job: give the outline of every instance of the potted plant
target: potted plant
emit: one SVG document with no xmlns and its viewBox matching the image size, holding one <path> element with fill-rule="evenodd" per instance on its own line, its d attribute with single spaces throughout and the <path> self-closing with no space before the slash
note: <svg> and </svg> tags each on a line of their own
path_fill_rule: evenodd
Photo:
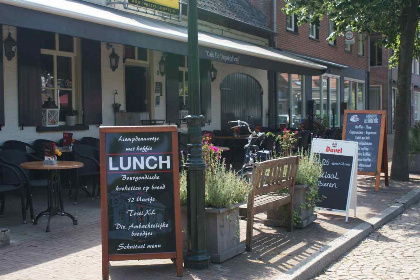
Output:
<svg viewBox="0 0 420 280">
<path fill-rule="evenodd" d="M 301 153 L 300 155 L 299 166 L 296 179 L 294 191 L 294 202 L 293 200 L 294 210 L 293 216 L 294 222 L 294 227 L 299 228 L 304 228 L 314 221 L 315 221 L 317 216 L 314 212 L 316 205 L 320 200 L 318 192 L 318 179 L 322 173 L 322 165 L 315 156 L 311 157 L 310 155 Z M 286 226 L 288 210 L 284 206 L 279 210 L 269 210 L 267 213 L 267 224 L 273 225 L 272 221 L 283 221 L 279 224 L 275 224 L 278 226 Z"/>
<path fill-rule="evenodd" d="M 71 126 L 75 126 L 76 124 L 76 118 L 78 113 L 77 110 L 73 110 L 72 107 L 67 113 L 65 117 L 66 121 L 66 125 Z"/>
<path fill-rule="evenodd" d="M 418 122 L 410 129 L 409 134 L 409 149 L 410 153 L 409 158 L 409 172 L 412 173 L 420 173 L 420 122 Z"/>
<path fill-rule="evenodd" d="M 237 255 L 242 254 L 245 250 L 245 244 L 240 243 L 239 218 L 239 206 L 246 201 L 248 195 L 250 190 L 250 184 L 244 180 L 239 178 L 232 169 L 227 168 L 219 150 L 210 144 L 205 143 L 203 147 L 203 154 L 206 164 L 205 184 L 206 228 L 207 248 L 211 261 L 216 263 L 220 263 Z M 188 250 L 188 237 L 186 232 L 187 226 L 187 211 L 186 207 L 187 201 L 187 175 L 185 170 L 180 173 L 181 204 L 185 207 L 182 207 L 184 242 L 184 250 Z"/>
<path fill-rule="evenodd" d="M 119 103 L 115 103 L 115 101 L 112 105 L 113 107 L 114 113 L 118 113 L 120 110 L 121 104 Z"/>
</svg>

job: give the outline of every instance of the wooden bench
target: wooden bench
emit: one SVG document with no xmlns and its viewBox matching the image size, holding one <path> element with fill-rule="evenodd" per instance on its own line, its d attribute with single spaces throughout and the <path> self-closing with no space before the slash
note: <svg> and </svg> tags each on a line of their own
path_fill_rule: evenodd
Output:
<svg viewBox="0 0 420 280">
<path fill-rule="evenodd" d="M 249 252 L 252 248 L 253 225 L 254 215 L 260 213 L 273 209 L 279 209 L 281 206 L 288 205 L 288 219 L 287 223 L 289 232 L 291 231 L 293 226 L 293 197 L 295 181 L 298 168 L 299 158 L 297 157 L 287 157 L 285 158 L 271 160 L 255 164 L 252 175 L 252 189 L 248 197 L 247 205 L 240 206 L 240 215 L 247 217 L 246 244 L 246 250 Z M 278 192 L 282 189 L 288 189 L 287 193 L 283 195 L 279 195 Z"/>
</svg>

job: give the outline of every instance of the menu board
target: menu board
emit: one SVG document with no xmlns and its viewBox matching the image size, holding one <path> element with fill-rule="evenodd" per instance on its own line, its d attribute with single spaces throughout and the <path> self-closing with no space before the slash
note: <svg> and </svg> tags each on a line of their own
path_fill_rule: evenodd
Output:
<svg viewBox="0 0 420 280">
<path fill-rule="evenodd" d="M 320 153 L 319 157 L 322 163 L 323 168 L 323 172 L 318 181 L 318 192 L 320 196 L 324 198 L 322 201 L 317 204 L 318 207 L 341 210 L 345 212 L 348 198 L 352 172 L 353 160 L 353 156 L 345 156 Z"/>
<path fill-rule="evenodd" d="M 367 175 L 375 175 L 376 177 L 375 190 L 379 191 L 380 176 L 381 172 L 385 173 L 385 185 L 388 185 L 388 172 L 387 149 L 386 122 L 386 111 L 364 111 L 346 110 L 344 114 L 343 139 L 358 142 L 359 146 L 358 155 L 358 174 Z"/>
<path fill-rule="evenodd" d="M 347 123 L 346 128 L 346 135 L 345 140 L 354 141 L 359 143 L 358 166 L 358 171 L 367 172 L 377 172 L 378 152 L 380 143 L 381 129 L 381 114 L 348 113 L 346 119 Z"/>
<path fill-rule="evenodd" d="M 327 139 L 314 139 L 312 143 L 312 147 L 311 151 L 312 155 L 317 155 L 322 164 L 322 173 L 318 180 L 318 192 L 323 201 L 317 203 L 318 207 L 335 210 L 346 211 L 346 222 L 347 222 L 350 208 L 356 212 L 357 200 L 357 169 L 358 146 L 357 142 L 333 140 Z"/>
<path fill-rule="evenodd" d="M 178 164 L 178 155 L 176 126 L 160 126 L 158 127 L 127 127 L 101 128 L 101 193 L 106 195 L 101 198 L 103 215 L 102 219 L 103 247 L 106 242 L 106 250 L 105 254 L 109 256 L 106 266 L 110 260 L 120 260 L 111 256 L 119 256 L 126 260 L 128 255 L 132 259 L 145 259 L 145 255 L 154 255 L 149 258 L 177 258 L 177 263 L 179 258 L 182 266 L 182 245 L 178 241 L 181 236 L 180 227 L 179 175 Z"/>
</svg>

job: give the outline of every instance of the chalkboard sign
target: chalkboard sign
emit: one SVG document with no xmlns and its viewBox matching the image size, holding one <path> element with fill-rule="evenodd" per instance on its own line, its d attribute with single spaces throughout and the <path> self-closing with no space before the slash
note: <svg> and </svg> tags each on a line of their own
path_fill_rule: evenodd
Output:
<svg viewBox="0 0 420 280">
<path fill-rule="evenodd" d="M 317 203 L 318 207 L 342 211 L 347 211 L 346 222 L 348 218 L 349 208 L 356 210 L 357 186 L 357 170 L 356 172 L 358 146 L 356 142 L 331 140 L 327 139 L 314 139 L 312 143 L 312 154 L 317 155 L 322 164 L 323 171 L 318 181 L 318 192 L 323 201 Z"/>
<path fill-rule="evenodd" d="M 101 191 L 103 266 L 103 277 L 107 279 L 109 274 L 109 261 L 115 260 L 167 258 L 176 259 L 178 275 L 182 274 L 182 254 L 180 214 L 179 181 L 177 136 L 177 126 L 160 126 L 156 127 L 100 127 L 101 145 Z"/>
<path fill-rule="evenodd" d="M 343 139 L 358 142 L 359 146 L 358 157 L 358 174 L 369 175 L 373 175 L 377 176 L 377 181 L 375 186 L 375 190 L 379 190 L 379 182 L 381 170 L 385 173 L 386 181 L 386 185 L 388 185 L 388 173 L 387 152 L 386 129 L 386 111 L 355 111 L 347 110 L 345 113 L 344 118 Z"/>
</svg>

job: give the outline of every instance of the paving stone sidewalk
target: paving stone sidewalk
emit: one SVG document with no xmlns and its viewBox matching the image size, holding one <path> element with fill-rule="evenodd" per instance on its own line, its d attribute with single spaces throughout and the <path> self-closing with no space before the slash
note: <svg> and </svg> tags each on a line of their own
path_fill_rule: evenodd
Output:
<svg viewBox="0 0 420 280">
<path fill-rule="evenodd" d="M 0 248 L 0 280 L 40 280 L 59 279 L 92 280 L 101 279 L 101 247 L 100 224 L 100 208 L 98 200 L 92 200 L 81 193 L 78 205 L 73 205 L 69 199 L 65 199 L 65 210 L 75 215 L 80 223 L 75 227 L 67 217 L 56 217 L 52 220 L 51 233 L 45 233 L 46 218 L 41 219 L 38 225 L 21 224 L 19 197 L 10 195 L 7 202 L 5 215 L 0 218 L 0 227 L 10 228 L 12 235 L 12 246 Z M 347 225 L 344 214 L 324 211 L 319 212 L 317 221 L 304 230 L 294 230 L 291 234 L 283 228 L 265 227 L 262 222 L 264 215 L 257 216 L 254 228 L 254 251 L 240 255 L 220 265 L 211 264 L 210 269 L 201 271 L 185 271 L 183 279 L 280 279 L 288 274 L 289 270 L 297 266 L 325 245 L 390 206 L 399 198 L 420 184 L 419 180 L 414 178 L 409 184 L 393 182 L 386 188 L 382 183 L 380 192 L 374 192 L 374 178 L 360 176 L 358 187 L 358 218 L 351 217 Z M 161 260 L 145 261 L 111 262 L 111 280 L 152 279 L 176 279 L 174 266 L 171 261 Z M 46 207 L 45 193 L 39 190 L 34 197 L 36 213 L 42 210 Z M 246 221 L 241 221 L 241 241 L 245 240 Z"/>
<path fill-rule="evenodd" d="M 325 273 L 316 278 L 316 280 L 333 279 L 337 280 L 358 279 L 411 279 L 415 280 L 420 279 L 420 204 L 418 203 L 404 213 L 380 229 L 374 232 L 340 260 L 328 268 Z"/>
</svg>

